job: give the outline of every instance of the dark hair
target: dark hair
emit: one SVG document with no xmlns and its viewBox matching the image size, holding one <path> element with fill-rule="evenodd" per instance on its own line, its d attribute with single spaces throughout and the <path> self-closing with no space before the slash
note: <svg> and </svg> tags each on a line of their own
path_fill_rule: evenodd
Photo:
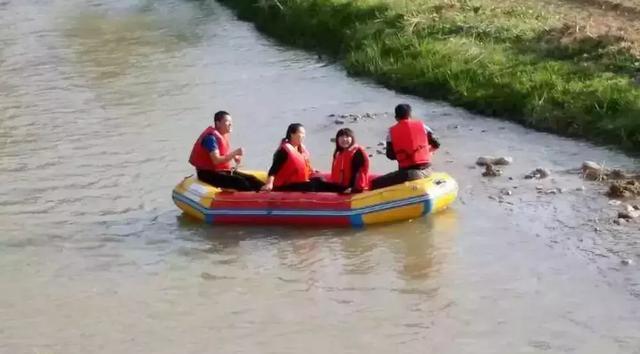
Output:
<svg viewBox="0 0 640 354">
<path fill-rule="evenodd" d="M 221 122 L 224 118 L 226 116 L 230 116 L 230 114 L 222 109 L 214 114 L 214 122 L 216 123 Z"/>
<path fill-rule="evenodd" d="M 406 119 L 410 117 L 412 112 L 412 107 L 408 104 L 398 104 L 395 108 L 395 118 L 398 120 Z"/>
<path fill-rule="evenodd" d="M 287 129 L 285 138 L 281 142 L 290 141 L 292 135 L 298 132 L 301 127 L 302 129 L 303 125 L 300 123 L 293 123 L 289 125 Z"/>
<path fill-rule="evenodd" d="M 348 136 L 352 138 L 352 142 L 350 146 L 349 147 L 353 146 L 356 142 L 354 132 L 349 128 L 342 128 L 337 131 L 335 141 L 336 146 L 334 152 L 333 156 L 335 157 L 335 156 L 338 152 L 343 150 L 343 149 L 339 144 L 338 139 L 342 136 Z"/>
</svg>

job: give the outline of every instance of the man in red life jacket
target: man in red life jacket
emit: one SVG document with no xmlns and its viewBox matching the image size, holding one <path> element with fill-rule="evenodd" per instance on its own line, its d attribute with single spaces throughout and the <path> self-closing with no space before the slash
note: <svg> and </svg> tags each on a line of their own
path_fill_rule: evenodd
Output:
<svg viewBox="0 0 640 354">
<path fill-rule="evenodd" d="M 213 186 L 228 189 L 234 189 L 240 191 L 258 191 L 262 187 L 263 183 L 254 176 L 238 172 L 232 170 L 232 160 L 237 164 L 240 163 L 244 152 L 242 148 L 238 148 L 232 151 L 230 147 L 229 136 L 232 130 L 232 119 L 230 114 L 225 111 L 217 111 L 214 116 L 214 126 L 207 127 L 200 135 L 194 144 L 189 161 L 196 169 L 198 179 Z"/>
<path fill-rule="evenodd" d="M 440 144 L 429 128 L 422 121 L 411 118 L 411 106 L 407 104 L 398 104 L 395 109 L 395 118 L 397 123 L 389 129 L 389 133 L 386 144 L 386 154 L 387 158 L 398 161 L 398 170 L 374 179 L 371 184 L 371 189 L 378 189 L 405 182 L 424 178 L 430 174 L 431 158 L 431 154 L 440 147 Z"/>
</svg>

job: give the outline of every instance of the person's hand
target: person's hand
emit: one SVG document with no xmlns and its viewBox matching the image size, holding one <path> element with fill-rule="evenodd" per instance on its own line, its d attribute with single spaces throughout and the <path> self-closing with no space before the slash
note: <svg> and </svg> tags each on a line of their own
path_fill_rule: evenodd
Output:
<svg viewBox="0 0 640 354">
<path fill-rule="evenodd" d="M 273 187 L 273 183 L 267 183 L 261 187 L 261 191 L 272 191 Z"/>
<path fill-rule="evenodd" d="M 234 150 L 233 150 L 232 154 L 234 157 L 234 158 L 238 156 L 243 156 L 244 152 L 244 149 L 242 148 L 238 148 Z"/>
<path fill-rule="evenodd" d="M 352 190 L 351 188 L 348 188 L 344 190 L 343 193 L 346 194 L 350 194 Z"/>
<path fill-rule="evenodd" d="M 241 164 L 242 156 L 238 155 L 235 155 L 233 158 L 234 162 L 238 165 L 240 165 Z"/>
</svg>

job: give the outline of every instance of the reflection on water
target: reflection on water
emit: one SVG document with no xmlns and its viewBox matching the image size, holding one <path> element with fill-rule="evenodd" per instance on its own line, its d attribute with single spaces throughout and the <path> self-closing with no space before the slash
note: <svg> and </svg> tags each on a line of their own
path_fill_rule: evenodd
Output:
<svg viewBox="0 0 640 354">
<path fill-rule="evenodd" d="M 422 280 L 437 276 L 443 264 L 447 263 L 447 255 L 451 252 L 457 230 L 457 215 L 453 209 L 437 215 L 437 220 L 433 217 L 405 222 L 362 229 L 324 229 L 316 227 L 293 229 L 281 227 L 206 226 L 186 216 L 178 217 L 180 227 L 188 231 L 194 241 L 199 238 L 207 240 L 207 247 L 198 246 L 198 252 L 204 252 L 216 255 L 253 256 L 259 251 L 261 262 L 271 263 L 270 258 L 281 266 L 295 271 L 314 272 L 329 269 L 337 274 L 353 275 L 392 271 L 396 273 L 392 277 L 408 280 Z M 238 257 L 233 261 L 242 261 Z"/>
<path fill-rule="evenodd" d="M 180 228 L 185 231 L 182 235 L 194 243 L 190 246 L 185 246 L 178 252 L 187 259 L 213 259 L 215 264 L 258 272 L 286 283 L 303 284 L 307 292 L 312 288 L 321 291 L 365 291 L 386 289 L 404 292 L 419 291 L 422 283 L 439 284 L 440 274 L 449 262 L 458 231 L 457 214 L 453 209 L 437 216 L 400 223 L 362 229 L 325 229 L 316 227 L 293 229 L 281 227 L 205 226 L 187 217 L 178 217 Z M 214 269 L 205 273 L 208 278 L 224 276 L 226 272 Z M 199 240 L 206 240 L 205 244 L 196 241 Z M 299 274 L 305 274 L 302 281 Z"/>
</svg>

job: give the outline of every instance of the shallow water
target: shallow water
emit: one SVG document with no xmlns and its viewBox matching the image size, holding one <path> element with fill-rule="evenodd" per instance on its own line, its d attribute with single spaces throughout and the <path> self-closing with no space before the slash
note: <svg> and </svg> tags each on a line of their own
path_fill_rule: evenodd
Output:
<svg viewBox="0 0 640 354">
<path fill-rule="evenodd" d="M 346 76 L 342 70 L 312 55 L 273 44 L 219 5 L 174 1 L 54 1 L 0 2 L 0 308 L 0 353 L 150 352 L 293 353 L 421 351 L 447 353 L 640 353 L 640 305 L 637 266 L 620 267 L 617 256 L 638 257 L 638 243 L 631 237 L 636 229 L 594 231 L 594 218 L 601 218 L 608 204 L 594 184 L 576 191 L 584 183 L 575 175 L 563 172 L 588 159 L 627 167 L 638 163 L 613 151 L 528 130 L 502 121 L 474 116 L 443 104 L 404 96 Z M 440 137 L 444 145 L 435 162 L 437 169 L 449 171 L 460 183 L 460 198 L 449 211 L 423 219 L 361 230 L 209 227 L 182 217 L 171 201 L 171 189 L 182 177 L 193 173 L 186 161 L 195 136 L 210 122 L 213 111 L 224 108 L 234 115 L 233 145 L 246 147 L 245 167 L 265 169 L 288 122 L 299 121 L 307 126 L 307 143 L 317 168 L 328 169 L 334 125 L 329 113 L 388 113 L 400 101 L 409 101 Z M 484 180 L 472 163 L 481 154 L 510 155 L 516 159 L 501 178 Z M 352 124 L 361 144 L 376 147 L 393 119 L 383 116 Z M 522 181 L 523 174 L 538 166 L 552 169 L 553 180 Z M 394 163 L 374 154 L 374 172 L 390 171 Z M 505 187 L 514 192 L 501 203 L 489 198 Z M 567 189 L 562 195 L 538 194 L 535 187 Z"/>
</svg>

